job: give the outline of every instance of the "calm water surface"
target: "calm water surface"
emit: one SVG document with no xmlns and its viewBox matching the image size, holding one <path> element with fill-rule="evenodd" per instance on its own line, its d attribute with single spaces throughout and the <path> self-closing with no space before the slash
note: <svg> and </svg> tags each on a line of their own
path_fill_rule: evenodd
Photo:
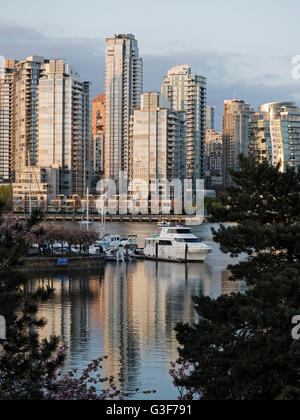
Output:
<svg viewBox="0 0 300 420">
<path fill-rule="evenodd" d="M 220 252 L 218 245 L 212 241 L 211 225 L 202 225 L 193 228 L 194 233 L 214 248 L 204 264 L 184 264 L 143 261 L 124 263 L 108 263 L 102 272 L 92 274 L 84 273 L 54 275 L 50 274 L 32 280 L 32 288 L 49 283 L 55 288 L 55 295 L 48 301 L 40 304 L 39 315 L 47 318 L 48 322 L 42 336 L 48 337 L 52 334 L 60 335 L 69 348 L 67 361 L 65 369 L 84 369 L 90 361 L 104 355 L 110 356 L 105 363 L 103 372 L 105 376 L 116 375 L 121 372 L 123 379 L 123 391 L 131 393 L 138 388 L 145 390 L 156 389 L 155 399 L 172 400 L 178 397 L 168 372 L 171 361 L 178 359 L 177 344 L 174 328 L 178 322 L 192 323 L 198 321 L 192 301 L 192 296 L 206 295 L 215 298 L 221 295 L 240 290 L 241 286 L 228 281 L 229 275 L 226 269 L 228 264 L 235 261 Z M 135 234 L 139 237 L 139 245 L 143 246 L 143 239 L 158 228 L 153 224 L 123 224 L 108 224 L 107 231 L 124 235 Z M 145 399 L 150 398 L 140 394 L 131 398 Z"/>
</svg>

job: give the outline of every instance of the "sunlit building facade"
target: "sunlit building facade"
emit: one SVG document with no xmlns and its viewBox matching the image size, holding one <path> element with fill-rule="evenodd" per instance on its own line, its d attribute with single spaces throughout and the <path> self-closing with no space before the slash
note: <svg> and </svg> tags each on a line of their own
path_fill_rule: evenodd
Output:
<svg viewBox="0 0 300 420">
<path fill-rule="evenodd" d="M 81 82 L 79 74 L 64 60 L 51 60 L 43 64 L 43 73 L 39 81 L 38 92 L 38 119 L 39 123 L 38 132 L 38 165 L 43 168 L 58 168 L 60 172 L 59 194 L 68 195 L 77 194 L 81 196 L 85 194 L 86 188 L 90 186 L 93 174 L 91 166 L 91 87 L 88 82 Z"/>
<path fill-rule="evenodd" d="M 103 174 L 104 170 L 104 154 L 105 132 L 105 94 L 99 94 L 98 97 L 93 99 L 92 122 L 92 163 L 95 179 L 97 182 Z"/>
<path fill-rule="evenodd" d="M 0 68 L 0 184 L 4 184 L 12 182 L 14 178 L 13 169 L 13 130 L 14 108 L 13 96 L 14 90 L 14 74 L 15 60 L 5 60 L 3 68 Z"/>
<path fill-rule="evenodd" d="M 285 170 L 287 166 L 299 167 L 300 163 L 300 109 L 292 102 L 280 102 L 276 103 L 270 103 L 260 106 L 258 111 L 251 115 L 249 126 L 249 150 L 259 162 L 266 161 L 274 166 L 280 163 L 281 172 Z"/>
<path fill-rule="evenodd" d="M 34 208 L 39 208 L 45 210 L 47 209 L 51 202 L 59 194 L 59 170 L 55 168 L 45 168 L 34 167 L 30 168 L 26 168 L 23 172 L 19 174 L 18 181 L 13 183 L 13 207 L 15 211 L 28 212 Z M 31 179 L 30 185 L 29 183 L 29 179 Z"/>
<path fill-rule="evenodd" d="M 141 108 L 136 108 L 131 119 L 130 132 L 130 146 L 131 151 L 130 180 L 142 180 L 146 182 L 149 189 L 151 180 L 163 181 L 167 180 L 170 181 L 177 179 L 181 180 L 185 179 L 186 169 L 186 154 L 185 150 L 186 134 L 186 125 L 184 112 L 171 111 L 168 106 L 167 101 L 163 106 L 161 95 L 155 92 L 151 92 L 142 94 Z"/>
<path fill-rule="evenodd" d="M 81 82 L 78 74 L 65 60 L 48 60 L 43 57 L 33 56 L 19 62 L 9 60 L 5 62 L 6 68 L 2 70 L 0 80 L 5 80 L 5 89 L 0 88 L 1 92 L 9 93 L 1 104 L 0 118 L 7 121 L 1 125 L 6 131 L 2 137 L 5 142 L 7 150 L 3 155 L 7 161 L 8 155 L 10 179 L 14 181 L 14 198 L 19 202 L 25 202 L 28 209 L 29 191 L 29 181 L 31 181 L 31 198 L 33 203 L 41 201 L 38 196 L 51 196 L 58 194 L 68 195 L 73 194 L 84 195 L 93 175 L 91 168 L 91 86 L 89 82 Z"/>
<path fill-rule="evenodd" d="M 143 86 L 143 63 L 139 55 L 138 43 L 134 36 L 130 34 L 122 34 L 106 40 L 105 86 L 106 110 L 105 160 L 104 158 L 105 165 L 104 169 L 105 177 L 117 181 L 119 177 L 119 172 L 124 171 L 128 176 L 129 172 L 129 134 L 130 118 L 133 113 L 134 108 L 140 107 L 140 103 Z"/>
<path fill-rule="evenodd" d="M 180 111 L 186 113 L 187 134 L 186 143 L 187 178 L 195 181 L 204 177 L 204 153 L 206 122 L 206 78 L 198 75 L 192 74 L 192 68 L 188 65 L 181 65 L 171 69 L 168 74 L 164 79 L 161 92 L 164 97 L 168 100 L 173 111 Z"/>
<path fill-rule="evenodd" d="M 14 135 L 15 139 L 14 146 L 14 159 L 15 181 L 19 182 L 24 171 L 28 170 L 28 166 L 39 166 L 38 145 L 38 85 L 44 70 L 43 66 L 44 62 L 44 57 L 32 56 L 23 61 L 17 62 L 14 75 L 14 97 L 13 99 L 15 108 L 14 129 Z"/>
</svg>

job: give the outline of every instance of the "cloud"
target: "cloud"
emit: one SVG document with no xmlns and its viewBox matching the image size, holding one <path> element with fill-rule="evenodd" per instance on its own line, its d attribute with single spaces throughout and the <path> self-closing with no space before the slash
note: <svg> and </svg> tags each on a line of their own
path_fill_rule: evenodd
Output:
<svg viewBox="0 0 300 420">
<path fill-rule="evenodd" d="M 264 78 L 267 79 L 274 79 L 278 78 L 278 75 L 274 74 L 272 74 L 268 73 L 264 75 Z"/>
<path fill-rule="evenodd" d="M 82 80 L 88 80 L 93 81 L 94 92 L 103 91 L 104 85 L 105 40 L 101 39 L 71 38 L 64 37 L 62 38 L 49 38 L 38 32 L 33 29 L 5 24 L 0 24 L 0 55 L 8 58 L 23 59 L 29 56 L 36 55 L 44 56 L 46 58 L 63 58 L 70 62 L 80 73 Z"/>
<path fill-rule="evenodd" d="M 178 48 L 175 54 L 175 43 L 170 43 L 169 54 L 144 54 L 140 44 L 140 53 L 144 61 L 144 89 L 159 91 L 162 83 L 163 77 L 172 66 L 183 64 L 190 64 L 194 72 L 207 77 L 208 86 L 207 95 L 207 103 L 216 107 L 217 128 L 221 129 L 221 120 L 224 99 L 230 99 L 234 96 L 247 101 L 255 107 L 265 102 L 287 100 L 298 100 L 299 84 L 290 77 L 290 57 L 276 57 L 270 58 L 228 53 L 216 53 L 207 50 L 189 51 L 178 42 Z M 9 58 L 23 59 L 34 54 L 43 56 L 47 58 L 63 58 L 70 62 L 81 75 L 82 80 L 92 81 L 94 97 L 104 90 L 105 39 L 92 39 L 80 37 L 70 38 L 57 35 L 53 38 L 46 36 L 32 28 L 2 23 L 0 27 L 0 55 Z"/>
<path fill-rule="evenodd" d="M 222 123 L 222 117 L 225 99 L 242 99 L 249 103 L 256 109 L 262 104 L 270 102 L 283 101 L 299 101 L 300 97 L 297 93 L 299 89 L 300 81 L 297 85 L 290 75 L 290 68 L 280 68 L 276 66 L 278 73 L 268 73 L 261 71 L 261 75 L 256 67 L 268 67 L 268 64 L 258 64 L 258 58 L 235 54 L 216 54 L 204 51 L 198 54 L 182 53 L 162 56 L 158 55 L 144 56 L 144 86 L 146 90 L 159 89 L 162 79 L 162 75 L 166 75 L 169 68 L 176 65 L 189 63 L 192 67 L 193 72 L 203 75 L 207 77 L 207 104 L 216 106 L 216 128 L 221 131 Z M 283 59 L 283 63 L 288 63 L 291 61 Z"/>
<path fill-rule="evenodd" d="M 300 96 L 297 97 L 297 91 L 294 85 L 288 85 L 268 86 L 261 84 L 241 83 L 243 84 L 236 84 L 225 86 L 216 84 L 208 85 L 208 105 L 216 105 L 216 122 L 217 130 L 221 130 L 222 126 L 223 103 L 225 99 L 242 99 L 253 106 L 255 110 L 262 104 L 271 102 L 292 101 L 297 102 L 300 100 Z M 296 87 L 299 91 L 300 84 Z"/>
<path fill-rule="evenodd" d="M 12 44 L 18 43 L 22 44 L 28 42 L 36 41 L 37 39 L 41 40 L 45 39 L 44 35 L 32 28 L 25 27 L 9 24 L 4 24 L 2 23 L 0 27 L 0 35 L 1 43 L 7 44 L 8 46 Z"/>
</svg>

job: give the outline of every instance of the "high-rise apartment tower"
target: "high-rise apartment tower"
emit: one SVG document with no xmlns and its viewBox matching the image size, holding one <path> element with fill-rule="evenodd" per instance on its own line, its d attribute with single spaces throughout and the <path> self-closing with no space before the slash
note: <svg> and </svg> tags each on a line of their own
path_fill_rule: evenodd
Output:
<svg viewBox="0 0 300 420">
<path fill-rule="evenodd" d="M 13 148 L 14 140 L 13 142 L 14 127 L 13 123 L 14 117 L 14 103 L 13 99 L 14 93 L 14 70 L 15 64 L 14 60 L 5 60 L 1 69 L 0 67 L 0 184 L 4 184 L 12 182 L 14 179 L 13 164 Z"/>
<path fill-rule="evenodd" d="M 130 180 L 145 180 L 149 187 L 151 181 L 156 181 L 164 183 L 163 181 L 184 180 L 186 175 L 186 157 L 185 153 L 186 131 L 185 113 L 170 110 L 167 101 L 163 102 L 160 94 L 156 92 L 149 92 L 142 95 L 141 108 L 136 108 L 131 118 L 131 151 Z"/>
<path fill-rule="evenodd" d="M 248 153 L 249 142 L 248 135 L 249 119 L 253 110 L 251 106 L 243 101 L 244 100 L 226 100 L 224 103 L 223 128 L 223 178 L 224 186 L 228 186 L 232 185 L 232 180 L 228 171 L 230 168 L 236 170 L 238 169 L 238 157 L 241 153 L 247 157 Z"/>
<path fill-rule="evenodd" d="M 186 143 L 187 169 L 187 178 L 195 181 L 204 177 L 204 155 L 206 120 L 206 78 L 192 73 L 190 65 L 182 65 L 173 68 L 168 72 L 168 76 L 164 77 L 162 88 L 162 95 L 168 100 L 173 111 L 183 111 L 186 113 L 187 135 Z"/>
<path fill-rule="evenodd" d="M 279 102 L 277 103 L 270 103 L 260 106 L 258 111 L 251 115 L 249 126 L 249 150 L 259 162 L 266 161 L 274 166 L 280 163 L 280 167 L 283 172 L 287 166 L 300 167 L 300 109 L 292 102 Z"/>
<path fill-rule="evenodd" d="M 109 178 L 117 181 L 119 177 L 119 172 L 122 171 L 129 175 L 129 133 L 130 117 L 133 113 L 134 108 L 140 107 L 143 82 L 143 65 L 142 60 L 139 55 L 138 43 L 134 35 L 128 34 L 122 34 L 106 40 L 105 86 L 106 108 L 105 160 L 105 166 L 104 171 L 105 178 Z"/>
<path fill-rule="evenodd" d="M 206 129 L 209 130 L 214 130 L 215 128 L 215 107 L 211 106 L 207 106 L 206 109 Z"/>
</svg>

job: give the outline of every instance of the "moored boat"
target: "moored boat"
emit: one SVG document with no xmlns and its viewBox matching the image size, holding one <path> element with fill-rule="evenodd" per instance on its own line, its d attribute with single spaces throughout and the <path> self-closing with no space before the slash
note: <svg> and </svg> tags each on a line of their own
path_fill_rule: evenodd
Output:
<svg viewBox="0 0 300 420">
<path fill-rule="evenodd" d="M 193 234 L 190 228 L 181 226 L 164 226 L 159 233 L 154 234 L 150 237 L 145 239 L 145 246 L 142 254 L 146 257 L 159 260 L 181 261 L 194 262 L 204 262 L 207 256 L 211 252 L 211 248 Z"/>
</svg>

